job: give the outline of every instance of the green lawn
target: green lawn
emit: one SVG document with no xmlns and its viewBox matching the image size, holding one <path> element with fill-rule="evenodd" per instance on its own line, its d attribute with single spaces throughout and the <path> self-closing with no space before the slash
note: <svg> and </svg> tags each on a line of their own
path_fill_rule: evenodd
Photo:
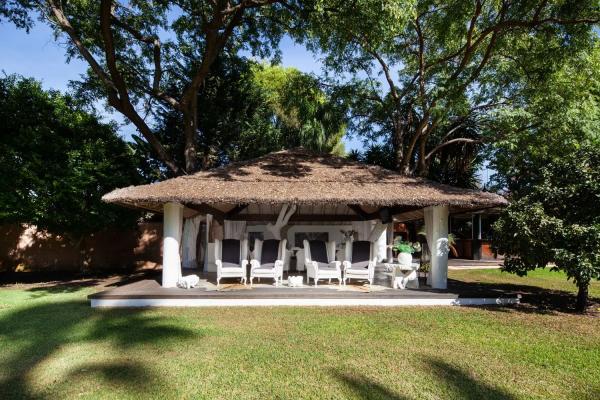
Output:
<svg viewBox="0 0 600 400">
<path fill-rule="evenodd" d="M 311 398 L 428 399 L 451 398 L 484 399 L 557 398 L 572 399 L 600 399 L 600 317 L 541 311 L 531 307 L 501 308 L 440 307 L 436 308 L 260 308 L 96 310 L 90 308 L 85 296 L 95 289 L 63 288 L 59 291 L 40 288 L 0 288 L 0 399 L 23 398 L 223 398 L 286 399 Z M 494 271 L 451 272 L 451 277 L 474 281 L 566 290 L 560 274 L 542 272 L 529 278 L 519 278 Z M 592 291 L 598 296 L 598 285 Z"/>
<path fill-rule="evenodd" d="M 521 277 L 496 269 L 480 270 L 464 270 L 460 271 L 454 270 L 449 273 L 450 278 L 452 278 L 467 282 L 483 282 L 487 284 L 503 284 L 519 286 L 530 286 L 536 288 L 567 292 L 575 294 L 577 292 L 577 288 L 573 281 L 568 281 L 564 273 L 552 271 L 548 268 L 544 269 L 540 269 L 529 272 L 527 276 Z M 590 287 L 589 292 L 590 296 L 600 298 L 600 281 L 593 281 Z"/>
</svg>

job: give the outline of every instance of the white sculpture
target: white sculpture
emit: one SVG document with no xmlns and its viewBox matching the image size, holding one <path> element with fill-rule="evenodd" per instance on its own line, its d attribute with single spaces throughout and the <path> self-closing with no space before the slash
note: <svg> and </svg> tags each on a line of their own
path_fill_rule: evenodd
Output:
<svg viewBox="0 0 600 400">
<path fill-rule="evenodd" d="M 302 287 L 303 285 L 303 276 L 289 276 L 288 279 L 288 286 L 291 287 Z"/>
<path fill-rule="evenodd" d="M 199 281 L 200 280 L 198 276 L 194 274 L 195 275 L 191 275 L 185 276 L 186 277 L 181 276 L 178 281 L 177 284 L 178 287 L 186 289 L 190 289 L 195 287 L 198 285 Z"/>
<path fill-rule="evenodd" d="M 280 211 L 279 215 L 275 224 L 268 223 L 266 227 L 267 231 L 271 233 L 273 239 L 281 240 L 281 231 L 283 227 L 287 225 L 291 217 L 295 212 L 297 208 L 296 205 L 289 206 L 289 204 L 285 204 Z M 267 237 L 264 238 L 267 239 Z"/>
</svg>

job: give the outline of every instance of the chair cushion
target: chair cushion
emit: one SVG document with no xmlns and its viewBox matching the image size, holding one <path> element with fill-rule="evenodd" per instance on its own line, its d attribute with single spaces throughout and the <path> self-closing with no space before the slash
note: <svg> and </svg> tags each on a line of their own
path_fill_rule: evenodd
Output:
<svg viewBox="0 0 600 400">
<path fill-rule="evenodd" d="M 222 263 L 222 269 L 226 269 L 224 268 L 230 269 L 234 268 L 239 269 L 241 269 L 241 265 L 237 263 L 223 262 Z"/>
<path fill-rule="evenodd" d="M 226 262 L 227 263 L 232 263 L 239 267 L 240 261 L 240 240 L 234 239 L 224 239 L 222 242 L 222 250 L 221 259 L 224 266 Z"/>
<path fill-rule="evenodd" d="M 358 262 L 354 263 L 353 261 L 351 268 L 354 269 L 367 269 L 369 265 L 369 261 L 360 261 L 362 262 Z"/>
<path fill-rule="evenodd" d="M 368 269 L 364 268 L 349 268 L 351 269 L 346 269 L 346 274 L 361 275 L 368 275 L 369 272 Z"/>
<path fill-rule="evenodd" d="M 316 261 L 319 263 L 324 263 L 328 265 L 329 261 L 327 256 L 326 243 L 321 240 L 309 240 L 309 244 L 311 259 L 312 261 Z"/>
<path fill-rule="evenodd" d="M 367 267 L 370 258 L 371 250 L 371 242 L 367 241 L 353 241 L 352 244 L 352 265 L 366 262 Z"/>
<path fill-rule="evenodd" d="M 336 268 L 331 266 L 329 263 L 317 262 L 318 268 L 321 270 L 325 270 L 329 269 L 336 270 Z"/>
<path fill-rule="evenodd" d="M 273 264 L 278 259 L 279 253 L 278 255 L 279 250 L 280 240 L 272 239 L 263 241 L 262 245 L 261 260 L 261 264 Z"/>
<path fill-rule="evenodd" d="M 274 271 L 272 267 L 270 268 L 260 267 L 262 268 L 257 268 L 253 270 L 253 273 L 273 273 L 273 271 Z"/>
<path fill-rule="evenodd" d="M 242 274 L 243 272 L 243 270 L 239 267 L 224 267 L 220 269 L 222 273 L 235 273 Z"/>
</svg>

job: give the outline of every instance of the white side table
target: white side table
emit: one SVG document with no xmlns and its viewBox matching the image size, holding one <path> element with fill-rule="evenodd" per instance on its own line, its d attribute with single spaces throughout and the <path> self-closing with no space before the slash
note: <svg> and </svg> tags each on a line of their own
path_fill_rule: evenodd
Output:
<svg viewBox="0 0 600 400">
<path fill-rule="evenodd" d="M 417 272 L 421 264 L 413 262 L 410 266 L 406 266 L 395 263 L 385 263 L 386 270 L 392 272 L 392 287 L 395 289 L 405 289 L 409 283 L 413 284 L 411 286 L 418 289 L 419 287 L 418 274 Z"/>
</svg>

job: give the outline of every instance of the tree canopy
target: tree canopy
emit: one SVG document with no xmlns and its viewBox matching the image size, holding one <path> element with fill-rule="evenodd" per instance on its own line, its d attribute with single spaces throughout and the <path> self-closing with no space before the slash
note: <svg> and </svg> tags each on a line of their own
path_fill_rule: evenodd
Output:
<svg viewBox="0 0 600 400">
<path fill-rule="evenodd" d="M 214 63 L 203 87 L 198 94 L 198 103 L 202 112 L 197 116 L 199 166 L 204 169 L 222 165 L 232 161 L 254 158 L 273 151 L 301 146 L 318 151 L 343 153 L 342 137 L 345 133 L 346 110 L 339 104 L 321 86 L 317 78 L 294 69 L 256 62 L 224 51 Z M 181 135 L 183 119 L 179 113 L 167 110 L 157 113 L 157 124 L 152 128 L 159 139 L 171 153 L 176 155 L 173 161 L 182 165 L 184 141 Z M 153 156 L 153 150 L 136 134 L 134 147 L 147 158 L 142 169 L 149 172 L 153 180 L 172 175 L 160 160 Z"/>
<path fill-rule="evenodd" d="M 598 166 L 600 158 L 600 71 L 600 45 L 565 61 L 562 66 L 544 80 L 523 78 L 521 83 L 523 87 L 518 103 L 497 115 L 496 127 L 503 132 L 503 138 L 492 145 L 488 156 L 492 167 L 497 171 L 493 178 L 495 189 L 506 191 L 512 202 L 495 226 L 496 241 L 499 251 L 505 253 L 505 270 L 523 275 L 534 268 L 544 268 L 549 263 L 554 263 L 556 269 L 564 270 L 569 278 L 574 280 L 579 289 L 577 304 L 579 310 L 585 309 L 589 281 L 600 278 L 600 178 Z"/>
<path fill-rule="evenodd" d="M 134 212 L 100 202 L 101 196 L 112 189 L 142 182 L 133 155 L 126 143 L 118 137 L 113 127 L 100 122 L 96 116 L 83 111 L 73 99 L 55 92 L 44 92 L 37 81 L 10 76 L 0 79 L 0 118 L 3 122 L 0 126 L 0 162 L 3 171 L 0 177 L 0 223 L 28 223 L 77 240 L 84 234 L 97 231 L 109 226 L 121 226 L 132 224 L 139 215 Z"/>
<path fill-rule="evenodd" d="M 361 137 L 385 145 L 378 149 L 391 150 L 394 158 L 394 167 L 402 173 L 427 176 L 433 166 L 455 168 L 453 176 L 478 164 L 476 159 L 482 144 L 501 139 L 494 128 L 495 114 L 517 102 L 522 91 L 521 77 L 527 75 L 541 79 L 561 66 L 563 61 L 592 46 L 597 36 L 593 29 L 600 17 L 600 10 L 596 1 L 557 1 L 535 0 L 512 2 L 410 0 L 390 2 L 374 0 L 360 0 L 353 2 L 338 2 L 316 1 L 313 12 L 307 18 L 296 20 L 295 36 L 315 50 L 323 53 L 332 79 L 348 96 L 352 109 L 352 131 Z M 433 175 L 441 179 L 447 171 Z"/>
<path fill-rule="evenodd" d="M 56 0 L 11 0 L 0 5 L 0 18 L 9 19 L 19 27 L 29 28 L 37 17 L 54 29 L 56 38 L 65 44 L 67 58 L 83 59 L 89 66 L 87 79 L 78 86 L 85 89 L 95 98 L 105 98 L 108 104 L 122 114 L 139 132 L 158 158 L 175 174 L 194 171 L 197 167 L 198 116 L 199 112 L 197 93 L 201 90 L 215 61 L 224 49 L 245 50 L 262 57 L 270 55 L 282 32 L 279 25 L 268 22 L 284 8 L 280 0 L 199 1 L 191 0 L 176 1 L 164 0 L 150 2 L 137 0 L 125 2 L 110 0 L 93 1 L 85 0 L 60 1 Z M 180 166 L 174 161 L 175 155 L 168 151 L 153 130 L 148 117 L 161 110 L 169 110 L 180 115 L 183 120 L 183 152 L 184 166 Z"/>
<path fill-rule="evenodd" d="M 586 308 L 589 282 L 593 279 L 600 279 L 600 168 L 600 143 L 584 145 L 575 151 L 564 154 L 561 159 L 552 160 L 541 168 L 537 183 L 522 197 L 514 198 L 495 226 L 496 236 L 499 251 L 505 255 L 503 270 L 523 275 L 536 268 L 544 268 L 550 263 L 554 263 L 553 269 L 565 271 L 569 279 L 573 279 L 578 286 L 577 309 L 583 312 Z"/>
</svg>

